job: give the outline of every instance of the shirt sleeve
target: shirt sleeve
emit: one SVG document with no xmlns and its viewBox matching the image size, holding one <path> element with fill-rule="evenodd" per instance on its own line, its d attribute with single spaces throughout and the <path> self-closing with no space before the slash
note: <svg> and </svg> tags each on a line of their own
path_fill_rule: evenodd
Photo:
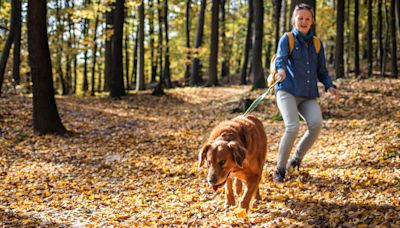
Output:
<svg viewBox="0 0 400 228">
<path fill-rule="evenodd" d="M 287 63 L 288 65 L 289 49 L 289 39 L 287 34 L 284 34 L 280 39 L 278 45 L 277 53 L 276 55 L 275 66 L 277 70 L 282 69 L 286 69 Z"/>
<path fill-rule="evenodd" d="M 323 83 L 325 87 L 325 91 L 332 87 L 336 87 L 333 83 L 329 75 L 329 73 L 326 67 L 326 61 L 324 48 L 322 42 L 321 43 L 321 48 L 319 53 L 318 54 L 317 72 L 318 76 L 318 80 Z"/>
</svg>

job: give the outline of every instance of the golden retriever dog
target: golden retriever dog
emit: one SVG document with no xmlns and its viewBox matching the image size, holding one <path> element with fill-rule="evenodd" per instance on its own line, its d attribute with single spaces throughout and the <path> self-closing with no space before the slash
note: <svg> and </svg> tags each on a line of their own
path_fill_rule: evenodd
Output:
<svg viewBox="0 0 400 228">
<path fill-rule="evenodd" d="M 259 184 L 261 180 L 263 168 L 266 160 L 267 147 L 267 139 L 262 122 L 252 115 L 246 116 L 239 116 L 234 119 L 222 122 L 213 129 L 210 136 L 201 149 L 199 153 L 199 168 L 206 162 L 208 169 L 208 173 L 207 180 L 212 187 L 214 191 L 225 185 L 225 202 L 226 206 L 235 205 L 234 195 L 232 186 L 233 178 L 236 178 L 236 194 L 240 195 L 242 191 L 242 182 L 246 187 L 240 202 L 240 207 L 248 210 L 250 203 L 255 196 L 256 200 L 261 200 L 259 192 Z"/>
</svg>

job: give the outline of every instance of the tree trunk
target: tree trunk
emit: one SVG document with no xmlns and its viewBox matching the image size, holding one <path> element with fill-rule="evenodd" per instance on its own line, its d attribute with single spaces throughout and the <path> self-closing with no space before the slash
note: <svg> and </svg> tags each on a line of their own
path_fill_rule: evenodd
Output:
<svg viewBox="0 0 400 228">
<path fill-rule="evenodd" d="M 138 91 L 143 90 L 145 89 L 144 76 L 144 60 L 145 62 L 144 53 L 144 22 L 145 18 L 144 5 L 144 0 L 138 8 L 139 22 L 139 27 L 138 48 L 138 62 L 137 73 L 136 90 Z"/>
<path fill-rule="evenodd" d="M 263 20 L 264 10 L 263 1 L 253 0 L 254 8 L 254 43 L 252 64 L 253 70 L 253 79 L 254 77 L 253 85 L 253 89 L 265 88 L 266 85 L 262 63 L 262 50 L 263 44 L 262 46 L 263 38 Z"/>
<path fill-rule="evenodd" d="M 113 8 L 112 10 L 105 13 L 106 26 L 105 39 L 105 57 L 104 78 L 104 86 L 103 90 L 106 91 L 110 91 L 111 87 L 112 69 L 112 44 L 114 35 L 113 32 L 113 28 L 114 14 L 115 10 Z M 113 5 L 109 5 L 109 7 L 113 7 Z"/>
<path fill-rule="evenodd" d="M 15 22 L 15 34 L 14 39 L 13 64 L 13 78 L 16 85 L 20 84 L 20 64 L 21 34 L 21 29 L 22 11 L 22 7 L 21 0 L 17 0 L 12 7 L 16 7 L 15 14 L 15 18 L 13 19 Z"/>
<path fill-rule="evenodd" d="M 336 78 L 340 78 L 344 77 L 344 61 L 343 57 L 344 49 L 344 14 L 345 0 L 337 0 L 337 11 L 336 22 L 337 20 L 336 29 L 336 35 L 337 33 L 336 40 L 335 66 L 336 74 Z"/>
<path fill-rule="evenodd" d="M 126 86 L 126 90 L 128 93 L 131 88 L 130 85 L 129 74 L 130 76 L 129 65 L 130 67 L 129 60 L 129 43 L 130 29 L 125 23 L 125 31 L 126 31 L 124 35 L 124 43 L 125 61 L 125 74 Z M 128 16 L 127 11 L 125 14 L 126 18 Z"/>
<path fill-rule="evenodd" d="M 357 78 L 360 74 L 359 55 L 359 0 L 355 0 L 354 3 L 355 4 L 354 7 L 355 8 L 354 15 L 354 53 L 355 75 Z"/>
<path fill-rule="evenodd" d="M 396 78 L 398 74 L 397 59 L 397 54 L 396 35 L 396 29 L 395 12 L 396 0 L 391 0 L 390 16 L 391 38 L 391 76 L 395 78 Z"/>
<path fill-rule="evenodd" d="M 372 17 L 372 0 L 367 0 L 368 17 L 368 29 L 367 42 L 367 46 L 368 64 L 368 78 L 372 76 L 373 62 L 372 63 L 373 55 L 372 32 L 373 32 Z"/>
<path fill-rule="evenodd" d="M 28 0 L 28 38 L 29 60 L 33 82 L 33 125 L 35 133 L 44 134 L 50 133 L 63 134 L 68 133 L 63 125 L 59 116 L 54 96 L 54 91 L 52 75 L 52 68 L 48 43 L 46 14 L 47 10 L 47 2 L 44 0 Z"/>
<path fill-rule="evenodd" d="M 154 53 L 155 44 L 154 35 L 155 37 L 154 30 L 154 15 L 153 0 L 149 0 L 148 3 L 149 4 L 148 11 L 149 15 L 148 19 L 149 27 L 149 39 L 150 39 L 149 43 L 151 67 L 151 83 L 155 83 L 156 81 L 157 71 L 157 67 L 155 57 L 155 51 Z"/>
<path fill-rule="evenodd" d="M 18 9 L 19 0 L 12 0 L 12 5 L 11 16 L 10 21 L 11 21 L 10 25 L 9 34 L 6 40 L 5 44 L 0 60 L 0 96 L 1 94 L 2 85 L 4 81 L 4 76 L 8 58 L 9 56 L 10 50 L 15 38 L 16 30 L 17 23 L 16 20 L 18 13 L 17 11 Z"/>
<path fill-rule="evenodd" d="M 186 58 L 184 78 L 185 84 L 189 84 L 190 78 L 190 69 L 191 63 L 190 65 L 191 60 L 190 47 L 190 34 L 191 22 L 190 18 L 191 4 L 191 0 L 187 0 L 186 7 L 185 23 L 186 37 L 186 51 L 187 53 Z"/>
<path fill-rule="evenodd" d="M 285 0 L 281 0 L 281 4 L 280 21 L 280 35 L 284 34 L 287 30 L 287 13 L 286 15 L 287 9 L 287 1 Z"/>
<path fill-rule="evenodd" d="M 161 4 L 160 0 L 157 0 L 158 18 L 159 31 L 158 40 L 158 48 L 159 74 L 159 85 L 161 90 L 161 87 L 164 83 L 164 77 L 163 58 L 164 49 L 163 44 L 163 16 Z"/>
<path fill-rule="evenodd" d="M 64 52 L 63 48 L 64 38 L 64 29 L 61 18 L 60 13 L 61 5 L 60 0 L 56 0 L 56 29 L 57 33 L 56 48 L 57 51 L 56 56 L 56 76 L 59 80 L 60 81 L 56 80 L 56 85 L 62 84 L 61 85 L 61 93 L 62 95 L 66 95 L 66 84 L 64 78 L 62 64 L 62 55 Z"/>
<path fill-rule="evenodd" d="M 124 0 L 116 0 L 115 4 L 114 25 L 114 34 L 112 50 L 112 72 L 111 87 L 110 96 L 114 98 L 119 98 L 125 95 L 123 71 L 123 38 L 124 16 Z"/>
<path fill-rule="evenodd" d="M 229 74 L 230 68 L 229 70 L 230 54 L 230 49 L 227 38 L 226 37 L 226 10 L 225 8 L 226 4 L 226 0 L 222 0 L 221 3 L 221 33 L 222 47 L 223 45 L 222 52 L 222 58 L 223 58 L 221 66 L 221 78 L 223 78 L 227 77 L 226 81 L 229 82 Z"/>
<path fill-rule="evenodd" d="M 90 95 L 93 96 L 95 96 L 95 71 L 97 59 L 97 52 L 98 46 L 96 40 L 97 42 L 97 29 L 99 21 L 99 12 L 96 12 L 95 26 L 93 32 L 94 30 L 93 39 L 93 44 L 94 42 L 92 53 L 92 60 L 91 79 L 91 91 Z M 100 4 L 100 0 L 99 3 L 97 4 Z"/>
<path fill-rule="evenodd" d="M 382 14 L 382 0 L 377 0 L 378 4 L 378 17 L 379 19 L 377 20 L 378 22 L 377 34 L 379 54 L 379 69 L 382 69 L 383 67 L 383 53 L 384 53 L 382 41 L 383 39 L 383 31 L 382 33 L 383 28 L 382 23 L 383 19 Z M 384 72 L 381 71 L 381 76 L 383 76 Z"/>
<path fill-rule="evenodd" d="M 164 68 L 165 66 L 164 73 L 164 77 L 166 81 L 166 84 L 168 88 L 172 88 L 171 76 L 170 69 L 170 64 L 169 45 L 169 38 L 168 15 L 168 0 L 164 0 L 164 15 L 163 20 L 164 18 L 165 37 L 165 63 Z"/>
<path fill-rule="evenodd" d="M 199 51 L 198 51 L 202 43 L 204 30 L 205 13 L 206 7 L 206 0 L 201 0 L 201 4 L 199 13 L 198 20 L 196 35 L 195 45 L 194 47 L 196 51 L 193 60 L 190 79 L 189 85 L 192 86 L 200 85 L 202 82 L 201 73 L 200 75 L 201 68 L 200 59 L 198 55 L 199 55 Z"/>
<path fill-rule="evenodd" d="M 248 13 L 249 15 L 247 23 L 247 29 L 244 54 L 244 59 L 241 74 L 241 80 L 240 84 L 244 85 L 247 84 L 247 74 L 249 59 L 249 55 L 250 51 L 252 48 L 252 35 L 253 31 L 252 27 L 253 21 L 253 7 L 254 9 L 252 0 L 248 0 L 249 4 Z"/>
<path fill-rule="evenodd" d="M 211 10 L 212 14 L 211 23 L 211 38 L 210 47 L 209 68 L 209 75 L 207 85 L 210 86 L 217 86 L 218 84 L 217 70 L 218 60 L 218 52 L 219 22 L 219 1 L 221 0 L 212 0 L 212 6 Z"/>
<path fill-rule="evenodd" d="M 139 26 L 137 26 L 135 34 L 135 43 L 133 53 L 133 67 L 131 81 L 131 82 L 132 89 L 134 84 L 136 86 L 134 87 L 136 90 L 137 76 L 137 69 L 138 52 L 139 34 Z"/>
<path fill-rule="evenodd" d="M 87 74 L 88 70 L 88 48 L 86 43 L 84 46 L 85 51 L 84 52 L 84 63 L 83 82 L 83 91 L 86 92 L 88 91 L 88 78 Z M 90 20 L 86 18 L 84 21 L 83 32 L 83 37 L 87 37 L 89 32 L 90 22 Z M 91 0 L 86 0 L 86 4 L 85 5 L 86 7 L 91 4 Z"/>
<path fill-rule="evenodd" d="M 282 0 L 273 0 L 274 10 L 274 16 L 275 34 L 275 51 L 277 50 L 279 41 L 281 35 L 280 30 L 280 17 L 282 5 Z"/>
</svg>

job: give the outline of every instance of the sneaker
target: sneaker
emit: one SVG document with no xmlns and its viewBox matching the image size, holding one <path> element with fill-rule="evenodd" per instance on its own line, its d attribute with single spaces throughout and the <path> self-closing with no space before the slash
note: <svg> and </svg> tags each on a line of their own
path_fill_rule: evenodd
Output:
<svg viewBox="0 0 400 228">
<path fill-rule="evenodd" d="M 273 177 L 273 181 L 277 183 L 283 183 L 285 177 L 286 171 L 286 170 L 281 168 L 277 168 L 274 173 Z"/>
<path fill-rule="evenodd" d="M 300 160 L 296 158 L 292 158 L 288 163 L 286 169 L 286 171 L 293 170 L 293 171 L 297 169 L 298 172 L 299 170 L 300 165 L 301 161 Z"/>
</svg>

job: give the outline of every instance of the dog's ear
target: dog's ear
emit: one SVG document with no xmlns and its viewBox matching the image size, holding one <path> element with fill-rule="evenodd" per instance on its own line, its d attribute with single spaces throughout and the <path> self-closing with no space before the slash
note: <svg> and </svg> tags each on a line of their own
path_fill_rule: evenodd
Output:
<svg viewBox="0 0 400 228">
<path fill-rule="evenodd" d="M 247 149 L 238 144 L 236 141 L 231 141 L 228 143 L 228 147 L 231 149 L 233 156 L 233 157 L 235 161 L 241 169 L 243 166 L 243 162 L 245 158 L 246 152 L 247 154 Z"/>
<path fill-rule="evenodd" d="M 199 163 L 198 167 L 200 168 L 202 165 L 203 167 L 204 161 L 206 158 L 207 153 L 211 145 L 210 143 L 205 143 L 207 144 L 204 144 L 199 152 L 198 159 L 199 159 Z"/>
</svg>

